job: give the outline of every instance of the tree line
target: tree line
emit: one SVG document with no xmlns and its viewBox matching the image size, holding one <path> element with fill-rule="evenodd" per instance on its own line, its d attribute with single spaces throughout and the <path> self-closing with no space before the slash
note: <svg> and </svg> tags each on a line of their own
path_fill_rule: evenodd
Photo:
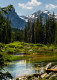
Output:
<svg viewBox="0 0 57 80">
<path fill-rule="evenodd" d="M 8 43 L 11 42 L 11 29 L 10 22 L 7 16 L 7 18 L 6 18 L 2 15 L 5 14 L 9 14 L 7 12 L 11 10 L 13 7 L 12 5 L 7 6 L 9 7 L 0 8 L 0 42 L 4 43 Z"/>
<path fill-rule="evenodd" d="M 0 42 L 3 43 L 7 44 L 14 41 L 19 41 L 23 40 L 23 31 L 19 29 L 12 28 L 11 23 L 11 22 L 8 17 L 4 17 L 3 14 L 8 14 L 8 11 L 11 11 L 12 8 L 14 8 L 13 5 L 9 5 L 8 7 L 0 8 Z"/>
<path fill-rule="evenodd" d="M 7 44 L 14 41 L 22 41 L 23 39 L 23 31 L 19 29 L 12 28 L 11 25 L 11 20 L 10 22 L 8 17 L 6 18 L 2 16 L 4 15 L 0 14 L 0 42 L 3 43 Z"/>
<path fill-rule="evenodd" d="M 28 22 L 24 30 L 24 41 L 30 43 L 39 43 L 48 44 L 46 43 L 52 44 L 57 43 L 57 23 L 55 19 L 55 15 L 53 11 L 53 14 L 49 17 L 48 18 L 45 23 L 46 24 L 42 25 L 42 16 L 39 21 L 38 17 L 35 23 L 35 20 L 31 26 L 31 24 L 29 20 L 28 21 Z"/>
</svg>

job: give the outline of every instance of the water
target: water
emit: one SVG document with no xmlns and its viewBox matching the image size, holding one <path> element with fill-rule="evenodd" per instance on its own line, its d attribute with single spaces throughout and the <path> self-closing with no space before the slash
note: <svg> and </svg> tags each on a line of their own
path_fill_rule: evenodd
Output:
<svg viewBox="0 0 57 80">
<path fill-rule="evenodd" d="M 23 56 L 25 54 L 23 53 L 19 53 L 14 55 L 12 56 Z"/>
<path fill-rule="evenodd" d="M 26 60 L 21 60 L 19 61 L 14 61 L 10 63 L 11 64 L 5 67 L 4 68 L 5 71 L 2 70 L 2 72 L 6 72 L 7 71 L 11 73 L 14 78 L 18 78 L 17 77 L 26 75 L 34 73 L 41 72 L 43 69 L 40 69 L 40 72 L 39 70 L 37 66 L 38 64 L 39 66 L 39 63 L 35 63 L 35 64 L 30 63 L 30 59 L 29 61 L 28 64 Z M 44 66 L 42 64 L 41 64 L 41 66 Z M 40 67 L 42 68 L 44 67 L 42 67 Z"/>
</svg>

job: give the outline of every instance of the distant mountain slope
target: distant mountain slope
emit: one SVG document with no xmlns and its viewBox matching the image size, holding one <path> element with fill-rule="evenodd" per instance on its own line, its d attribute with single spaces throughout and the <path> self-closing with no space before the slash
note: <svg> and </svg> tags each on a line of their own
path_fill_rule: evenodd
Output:
<svg viewBox="0 0 57 80">
<path fill-rule="evenodd" d="M 13 28 L 25 29 L 24 28 L 26 23 L 25 20 L 21 19 L 17 14 L 18 13 L 16 13 L 14 8 L 12 8 L 11 11 L 7 11 L 8 13 L 9 14 L 4 14 L 3 13 L 4 17 L 8 17 L 11 22 L 12 29 Z"/>
<path fill-rule="evenodd" d="M 35 19 L 40 18 L 40 14 L 41 15 L 43 23 L 44 24 L 46 19 L 48 19 L 48 17 L 51 17 L 49 16 L 53 14 L 51 13 L 47 10 L 43 11 L 40 10 L 36 12 L 31 15 L 27 16 L 21 16 L 19 17 L 27 22 L 29 18 L 30 21 L 37 20 Z M 57 15 L 55 15 L 55 19 L 57 19 Z"/>
</svg>

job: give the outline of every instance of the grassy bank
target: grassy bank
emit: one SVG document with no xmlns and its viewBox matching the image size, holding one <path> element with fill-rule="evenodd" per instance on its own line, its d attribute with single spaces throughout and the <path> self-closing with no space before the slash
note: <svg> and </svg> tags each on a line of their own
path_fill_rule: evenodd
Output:
<svg viewBox="0 0 57 80">
<path fill-rule="evenodd" d="M 27 55 L 23 56 L 11 56 L 11 58 L 9 58 L 10 61 L 14 61 L 18 60 L 27 59 L 31 57 L 29 56 L 25 56 Z"/>
<path fill-rule="evenodd" d="M 14 43 L 4 44 L 0 43 L 0 53 L 3 57 L 4 61 L 11 61 L 15 60 L 26 59 L 30 57 L 31 62 L 44 62 L 53 61 L 57 61 L 57 46 L 51 44 L 51 45 L 38 44 L 34 44 L 22 42 L 12 42 Z M 22 53 L 26 55 L 23 56 L 12 56 L 15 54 L 19 54 L 17 53 Z"/>
</svg>

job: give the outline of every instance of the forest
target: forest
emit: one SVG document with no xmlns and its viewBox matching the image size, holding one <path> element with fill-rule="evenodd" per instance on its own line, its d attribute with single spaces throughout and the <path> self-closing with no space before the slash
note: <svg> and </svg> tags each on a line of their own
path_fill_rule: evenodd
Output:
<svg viewBox="0 0 57 80">
<path fill-rule="evenodd" d="M 56 39 L 57 35 L 56 37 L 57 33 L 57 23 L 55 19 L 55 16 L 54 11 L 52 16 L 47 19 L 49 20 L 46 20 L 45 24 L 42 24 L 42 18 L 40 15 L 40 19 L 39 21 L 38 17 L 36 21 L 32 23 L 32 26 L 28 20 L 28 22 L 24 30 L 24 41 L 30 43 L 37 43 L 50 44 L 56 44 L 57 42 L 57 37 Z"/>
<path fill-rule="evenodd" d="M 30 43 L 36 43 L 51 44 L 56 44 L 57 42 L 57 35 L 56 37 L 57 33 L 57 21 L 55 19 L 55 13 L 53 12 L 52 16 L 48 18 L 45 22 L 45 24 L 41 23 L 44 21 L 42 21 L 42 17 L 40 15 L 40 19 L 37 18 L 37 20 L 32 22 L 32 24 L 28 19 L 28 21 L 24 29 L 25 30 L 16 29 L 11 27 L 13 26 L 9 25 L 11 24 L 11 20 L 10 22 L 8 17 L 6 18 L 2 16 L 4 15 L 0 14 L 0 42 L 7 44 L 7 43 L 15 41 L 24 41 Z M 2 11 L 0 11 L 0 12 L 4 12 Z"/>
</svg>

